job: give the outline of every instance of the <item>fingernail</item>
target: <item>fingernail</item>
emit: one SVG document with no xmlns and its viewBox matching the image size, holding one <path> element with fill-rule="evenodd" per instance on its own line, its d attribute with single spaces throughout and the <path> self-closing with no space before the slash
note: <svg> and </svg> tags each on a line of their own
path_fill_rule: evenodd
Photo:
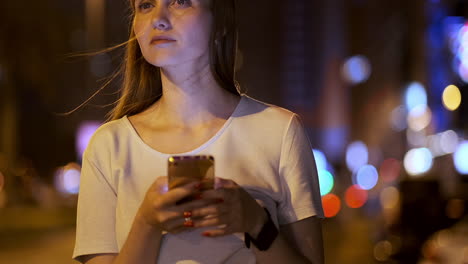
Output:
<svg viewBox="0 0 468 264">
<path fill-rule="evenodd" d="M 187 218 L 192 216 L 192 212 L 188 211 L 187 211 L 183 213 L 184 218 Z"/>
<path fill-rule="evenodd" d="M 206 237 L 210 237 L 212 235 L 208 232 L 203 232 L 202 235 Z"/>
<path fill-rule="evenodd" d="M 185 221 L 184 224 L 185 227 L 193 227 L 194 225 L 193 221 Z"/>
</svg>

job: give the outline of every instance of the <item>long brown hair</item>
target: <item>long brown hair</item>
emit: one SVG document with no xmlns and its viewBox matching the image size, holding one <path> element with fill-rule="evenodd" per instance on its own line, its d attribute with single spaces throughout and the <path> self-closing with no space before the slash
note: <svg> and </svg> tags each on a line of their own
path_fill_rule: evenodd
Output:
<svg viewBox="0 0 468 264">
<path fill-rule="evenodd" d="M 108 113 L 108 120 L 115 120 L 127 115 L 133 115 L 142 112 L 150 106 L 160 98 L 162 94 L 162 86 L 160 72 L 160 68 L 150 64 L 144 59 L 137 41 L 133 28 L 131 26 L 129 39 L 124 57 L 124 61 L 120 70 L 123 77 L 123 81 L 121 89 L 121 94 L 116 106 Z M 237 47 L 237 26 L 235 12 L 235 0 L 210 0 L 211 10 L 213 17 L 213 25 L 210 40 L 210 68 L 214 78 L 221 87 L 234 94 L 239 95 L 239 86 L 235 80 L 235 62 Z M 135 15 L 135 0 L 129 0 L 132 12 L 131 20 L 132 22 Z"/>
</svg>

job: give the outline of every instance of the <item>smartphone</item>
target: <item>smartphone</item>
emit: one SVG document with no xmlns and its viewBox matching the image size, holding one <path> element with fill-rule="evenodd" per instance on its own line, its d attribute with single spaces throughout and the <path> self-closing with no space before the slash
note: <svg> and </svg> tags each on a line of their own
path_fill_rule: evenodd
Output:
<svg viewBox="0 0 468 264">
<path fill-rule="evenodd" d="M 194 155 L 190 156 L 172 156 L 168 158 L 168 184 L 169 190 L 198 180 L 201 184 L 200 191 L 175 203 L 180 204 L 196 199 L 200 192 L 214 188 L 214 157 L 210 155 Z"/>
</svg>

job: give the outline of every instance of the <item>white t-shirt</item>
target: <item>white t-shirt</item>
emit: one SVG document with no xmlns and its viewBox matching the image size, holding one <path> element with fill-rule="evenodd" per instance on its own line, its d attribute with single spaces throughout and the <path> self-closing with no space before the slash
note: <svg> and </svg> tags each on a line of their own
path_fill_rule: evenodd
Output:
<svg viewBox="0 0 468 264">
<path fill-rule="evenodd" d="M 213 155 L 215 159 L 215 176 L 231 179 L 241 186 L 260 203 L 268 209 L 276 225 L 288 224 L 315 215 L 323 217 L 317 172 L 311 146 L 297 115 L 285 109 L 257 101 L 244 94 L 232 115 L 212 138 L 195 150 L 177 155 Z M 126 116 L 102 125 L 94 134 L 83 156 L 77 220 L 76 241 L 73 258 L 80 260 L 80 256 L 101 253 L 118 253 L 124 244 L 136 213 L 149 187 L 157 177 L 167 175 L 167 160 L 170 154 L 161 153 L 147 145 L 139 136 Z M 243 233 L 214 238 L 208 238 L 201 235 L 202 229 L 195 230 L 175 235 L 164 234 L 157 263 L 241 263 L 246 264 L 255 263 L 255 254 L 244 246 Z"/>
</svg>

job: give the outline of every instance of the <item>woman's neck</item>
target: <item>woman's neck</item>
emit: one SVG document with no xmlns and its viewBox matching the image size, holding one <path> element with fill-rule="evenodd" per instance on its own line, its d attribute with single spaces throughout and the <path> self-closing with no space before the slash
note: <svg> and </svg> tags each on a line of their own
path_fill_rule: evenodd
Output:
<svg viewBox="0 0 468 264">
<path fill-rule="evenodd" d="M 220 118 L 224 119 L 230 116 L 238 102 L 239 98 L 233 95 L 219 86 L 213 76 L 208 63 L 200 67 L 186 67 L 188 66 L 166 67 L 161 69 L 161 75 L 163 94 L 161 98 L 155 105 L 152 117 L 162 121 L 166 124 L 177 127 L 191 127 L 206 123 Z"/>
</svg>

